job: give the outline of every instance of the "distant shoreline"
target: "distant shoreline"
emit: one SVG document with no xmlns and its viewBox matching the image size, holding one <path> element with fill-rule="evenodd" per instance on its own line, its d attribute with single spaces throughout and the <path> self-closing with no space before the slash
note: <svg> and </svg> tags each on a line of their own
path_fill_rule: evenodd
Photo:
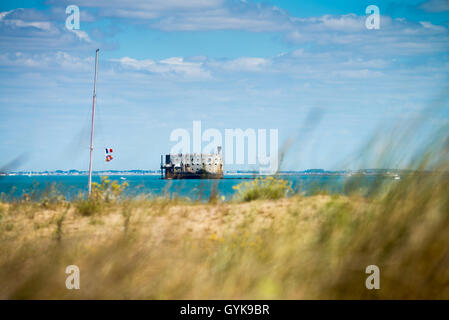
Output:
<svg viewBox="0 0 449 320">
<path fill-rule="evenodd" d="M 310 169 L 302 171 L 282 171 L 278 173 L 278 175 L 285 176 L 392 176 L 405 175 L 413 172 L 409 170 L 391 169 L 366 169 L 353 171 L 349 170 L 342 170 L 332 171 L 320 169 Z M 0 176 L 78 176 L 87 176 L 89 172 L 85 171 L 71 170 L 66 171 L 60 170 L 54 171 L 21 171 L 4 173 L 0 173 Z M 93 176 L 160 176 L 162 172 L 154 170 L 127 170 L 123 171 L 114 170 L 110 171 L 94 171 Z M 224 177 L 245 176 L 266 176 L 268 175 L 253 171 L 242 171 L 231 171 L 225 172 Z"/>
</svg>

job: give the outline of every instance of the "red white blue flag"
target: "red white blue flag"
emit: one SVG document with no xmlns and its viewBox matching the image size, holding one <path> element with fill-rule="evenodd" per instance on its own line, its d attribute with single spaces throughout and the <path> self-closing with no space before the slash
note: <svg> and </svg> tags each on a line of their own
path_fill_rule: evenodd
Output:
<svg viewBox="0 0 449 320">
<path fill-rule="evenodd" d="M 108 162 L 112 161 L 113 159 L 112 155 L 109 154 L 113 152 L 113 149 L 111 148 L 105 148 L 106 157 L 105 161 Z"/>
</svg>

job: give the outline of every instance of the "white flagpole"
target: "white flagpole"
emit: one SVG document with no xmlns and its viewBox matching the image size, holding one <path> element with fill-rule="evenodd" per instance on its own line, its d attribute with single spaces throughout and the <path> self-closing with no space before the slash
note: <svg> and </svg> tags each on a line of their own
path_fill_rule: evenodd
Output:
<svg viewBox="0 0 449 320">
<path fill-rule="evenodd" d="M 88 189 L 88 193 L 89 197 L 91 195 L 92 187 L 92 161 L 93 147 L 94 125 L 95 111 L 96 89 L 97 75 L 98 59 L 98 55 L 99 49 L 96 50 L 95 67 L 94 85 L 93 100 L 92 109 L 91 128 L 90 149 L 89 168 Z"/>
</svg>

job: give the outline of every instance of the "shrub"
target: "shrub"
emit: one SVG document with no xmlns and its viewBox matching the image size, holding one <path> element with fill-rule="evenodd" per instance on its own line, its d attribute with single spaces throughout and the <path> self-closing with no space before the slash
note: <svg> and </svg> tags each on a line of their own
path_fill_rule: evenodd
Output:
<svg viewBox="0 0 449 320">
<path fill-rule="evenodd" d="M 101 177 L 101 183 L 92 183 L 92 192 L 90 196 L 86 199 L 80 198 L 76 204 L 77 210 L 81 215 L 86 216 L 90 216 L 101 212 L 105 204 L 114 202 L 119 200 L 121 195 L 125 189 L 129 184 L 125 182 L 120 184 L 115 180 L 111 181 L 107 176 Z"/>
<path fill-rule="evenodd" d="M 101 178 L 101 183 L 92 183 L 92 191 L 91 198 L 96 200 L 108 202 L 118 200 L 124 190 L 128 186 L 127 182 L 120 184 L 115 180 L 110 180 L 107 175 Z"/>
<path fill-rule="evenodd" d="M 237 191 L 237 196 L 238 200 L 246 201 L 250 201 L 258 199 L 278 199 L 286 196 L 293 191 L 291 187 L 291 183 L 283 179 L 271 177 L 273 176 L 268 177 L 259 177 L 250 182 L 244 182 L 232 188 Z"/>
<path fill-rule="evenodd" d="M 83 216 L 90 216 L 100 212 L 102 208 L 102 206 L 101 202 L 92 198 L 87 198 L 89 199 L 84 199 L 78 200 L 76 204 L 77 212 L 79 213 Z"/>
<path fill-rule="evenodd" d="M 54 209 L 58 207 L 59 204 L 67 202 L 66 201 L 66 199 L 61 190 L 56 184 L 57 183 L 52 183 L 51 185 L 47 186 L 42 195 L 40 201 L 40 205 L 44 208 L 50 209 Z"/>
</svg>

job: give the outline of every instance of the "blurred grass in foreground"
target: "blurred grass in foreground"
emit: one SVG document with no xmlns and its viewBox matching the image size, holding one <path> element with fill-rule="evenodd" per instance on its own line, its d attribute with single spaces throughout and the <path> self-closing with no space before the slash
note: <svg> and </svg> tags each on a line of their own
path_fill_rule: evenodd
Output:
<svg viewBox="0 0 449 320">
<path fill-rule="evenodd" d="M 318 194 L 308 197 L 297 195 L 287 197 L 288 183 L 276 179 L 242 184 L 234 201 L 224 202 L 214 199 L 208 203 L 177 199 L 136 197 L 131 199 L 119 198 L 120 187 L 105 181 L 102 193 L 90 200 L 80 200 L 71 203 L 55 196 L 39 202 L 24 198 L 20 201 L 0 204 L 0 298 L 131 299 L 301 299 L 318 298 L 341 299 L 355 298 L 408 299 L 449 299 L 449 140 L 447 127 L 436 133 L 410 164 L 410 173 L 389 184 L 381 184 L 366 197 L 355 191 L 347 196 Z M 81 275 L 81 290 L 67 290 L 65 286 L 65 267 L 72 264 L 79 266 Z M 373 264 L 380 267 L 380 290 L 366 290 L 365 285 L 365 267 Z"/>
</svg>

